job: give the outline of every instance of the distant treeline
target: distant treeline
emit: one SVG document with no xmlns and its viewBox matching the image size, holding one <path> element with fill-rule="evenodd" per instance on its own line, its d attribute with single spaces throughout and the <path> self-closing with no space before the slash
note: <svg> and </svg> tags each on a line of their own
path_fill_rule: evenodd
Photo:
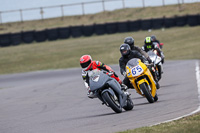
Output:
<svg viewBox="0 0 200 133">
<path fill-rule="evenodd" d="M 18 45 L 22 43 L 31 43 L 35 41 L 38 42 L 43 42 L 47 40 L 51 41 L 53 40 L 62 39 L 66 39 L 71 37 L 75 38 L 83 36 L 91 36 L 95 34 L 97 35 L 110 34 L 128 32 L 141 30 L 156 29 L 173 27 L 178 26 L 180 27 L 185 25 L 194 26 L 200 25 L 200 14 L 195 15 L 177 16 L 170 18 L 156 18 L 141 20 L 130 21 L 120 22 L 116 22 L 100 24 L 96 24 L 84 26 L 84 25 L 77 26 L 63 27 L 61 28 L 47 29 L 39 31 L 24 31 L 17 33 L 13 33 L 1 34 L 0 37 L 0 47 L 5 47 L 9 46 Z"/>
</svg>

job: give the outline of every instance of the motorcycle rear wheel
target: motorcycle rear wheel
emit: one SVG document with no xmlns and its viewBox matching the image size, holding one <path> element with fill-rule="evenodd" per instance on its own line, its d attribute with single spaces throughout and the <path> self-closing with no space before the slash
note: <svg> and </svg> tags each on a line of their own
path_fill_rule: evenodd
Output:
<svg viewBox="0 0 200 133">
<path fill-rule="evenodd" d="M 111 107 L 113 110 L 114 111 L 117 113 L 121 113 L 122 112 L 122 108 L 119 104 L 118 106 L 118 102 L 117 104 L 116 102 L 111 94 L 108 93 L 110 92 L 104 92 L 102 96 L 105 101 L 106 101 L 110 108 Z"/>
<path fill-rule="evenodd" d="M 151 94 L 151 93 L 146 84 L 147 83 L 141 83 L 143 84 L 139 85 L 145 96 L 149 103 L 154 103 L 154 99 L 152 95 Z"/>
</svg>

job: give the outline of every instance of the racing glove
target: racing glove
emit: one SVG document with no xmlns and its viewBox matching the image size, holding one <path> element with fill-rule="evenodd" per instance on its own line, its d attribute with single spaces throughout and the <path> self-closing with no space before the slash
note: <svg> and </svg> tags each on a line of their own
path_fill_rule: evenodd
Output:
<svg viewBox="0 0 200 133">
<path fill-rule="evenodd" d="M 87 96 L 92 99 L 96 97 L 92 91 L 91 92 L 90 87 L 88 87 L 87 90 L 88 91 Z"/>
<path fill-rule="evenodd" d="M 110 76 L 111 76 L 115 73 L 113 71 L 109 71 L 108 74 Z"/>
<path fill-rule="evenodd" d="M 152 59 L 151 61 L 150 57 L 148 57 L 147 60 L 149 63 L 150 65 L 152 63 Z"/>
</svg>

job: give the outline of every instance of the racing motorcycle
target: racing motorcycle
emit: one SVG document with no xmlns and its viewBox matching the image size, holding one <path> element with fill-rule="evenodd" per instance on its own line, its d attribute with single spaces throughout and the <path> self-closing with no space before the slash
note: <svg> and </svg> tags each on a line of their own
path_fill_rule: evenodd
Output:
<svg viewBox="0 0 200 133">
<path fill-rule="evenodd" d="M 157 51 L 155 50 L 151 50 L 147 52 L 147 53 L 152 61 L 153 63 L 153 67 L 156 69 L 154 71 L 157 77 L 158 82 L 160 80 L 162 76 L 163 70 L 162 58 L 161 57 L 157 55 Z"/>
<path fill-rule="evenodd" d="M 146 65 L 141 60 L 137 58 L 132 58 L 134 59 L 129 60 L 126 66 L 126 75 L 129 79 L 131 83 L 137 92 L 139 94 L 147 99 L 149 103 L 153 103 L 158 100 L 156 84 L 152 75 L 150 71 Z"/>
<path fill-rule="evenodd" d="M 160 54 L 155 50 L 156 51 L 155 55 L 156 53 L 159 57 L 163 57 L 161 59 L 162 64 L 164 64 L 164 57 L 165 57 L 162 51 L 161 50 Z M 163 45 L 165 44 L 161 43 L 160 44 L 156 42 L 153 42 L 153 43 L 155 46 L 156 47 L 160 49 L 162 49 Z"/>
<path fill-rule="evenodd" d="M 88 72 L 90 88 L 91 92 L 97 97 L 107 106 L 113 109 L 116 113 L 120 113 L 122 112 L 122 108 L 127 111 L 133 109 L 134 105 L 130 97 L 130 95 L 126 90 L 122 90 L 120 85 L 115 79 L 110 77 L 105 71 L 96 69 Z"/>
</svg>

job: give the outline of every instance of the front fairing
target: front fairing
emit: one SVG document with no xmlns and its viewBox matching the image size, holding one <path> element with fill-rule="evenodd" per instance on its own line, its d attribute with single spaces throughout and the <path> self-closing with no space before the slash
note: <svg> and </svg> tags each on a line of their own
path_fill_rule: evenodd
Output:
<svg viewBox="0 0 200 133">
<path fill-rule="evenodd" d="M 134 58 L 130 60 L 129 60 L 126 66 L 126 71 L 128 79 L 129 78 L 135 78 L 139 76 L 144 73 L 147 69 L 146 65 L 143 63 L 142 63 L 140 59 Z"/>
<path fill-rule="evenodd" d="M 95 91 L 96 90 L 104 87 L 106 83 L 110 80 L 110 77 L 104 73 L 104 72 L 97 69 L 93 70 L 88 72 L 89 80 L 90 89 L 91 91 Z"/>
<path fill-rule="evenodd" d="M 161 61 L 162 60 L 161 57 L 156 54 L 151 50 L 152 51 L 148 51 L 147 53 L 152 61 L 153 62 L 155 62 L 155 64 L 159 64 Z"/>
<path fill-rule="evenodd" d="M 154 97 L 156 91 L 155 91 L 156 89 L 155 82 L 151 73 L 147 67 L 144 63 L 142 63 L 140 59 L 132 59 L 127 63 L 126 68 L 126 70 L 127 76 L 138 93 L 142 95 L 142 93 L 141 93 L 139 85 L 145 82 L 146 82 L 148 86 L 149 84 L 152 89 L 153 87 L 152 92 Z"/>
</svg>

